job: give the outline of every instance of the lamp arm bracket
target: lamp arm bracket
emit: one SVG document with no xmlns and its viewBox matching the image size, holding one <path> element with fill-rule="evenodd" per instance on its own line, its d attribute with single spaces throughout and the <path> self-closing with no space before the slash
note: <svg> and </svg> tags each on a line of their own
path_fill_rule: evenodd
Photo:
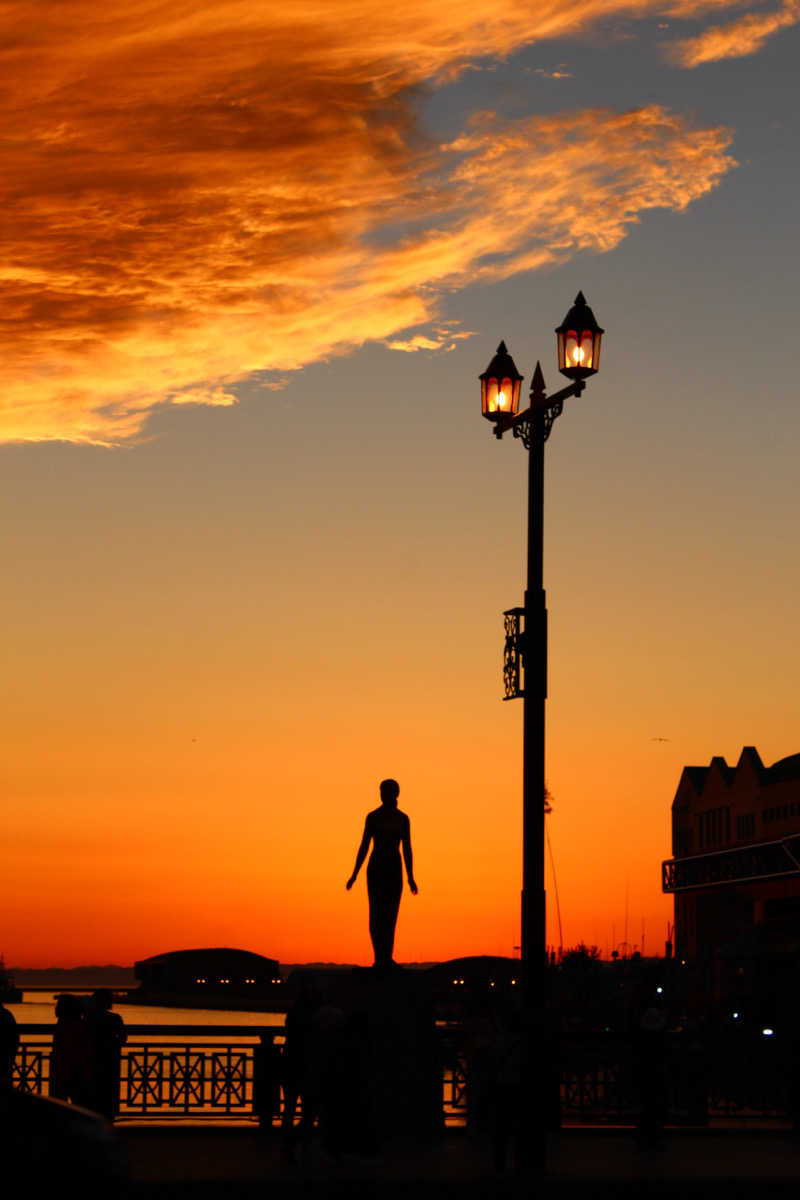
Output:
<svg viewBox="0 0 800 1200">
<path fill-rule="evenodd" d="M 531 393 L 531 407 L 548 409 L 555 406 L 562 406 L 565 399 L 581 395 L 586 385 L 585 380 L 577 380 L 548 397 L 543 394 Z"/>
<path fill-rule="evenodd" d="M 511 431 L 514 437 L 521 440 L 526 449 L 530 449 L 531 437 L 532 417 L 534 413 L 543 415 L 544 419 L 543 440 L 547 441 L 555 419 L 562 413 L 564 399 L 580 396 L 585 387 L 585 380 L 578 380 L 548 397 L 543 391 L 532 391 L 530 395 L 530 407 L 514 416 L 505 416 L 496 421 L 494 428 L 494 436 L 500 440 L 504 433 Z"/>
</svg>

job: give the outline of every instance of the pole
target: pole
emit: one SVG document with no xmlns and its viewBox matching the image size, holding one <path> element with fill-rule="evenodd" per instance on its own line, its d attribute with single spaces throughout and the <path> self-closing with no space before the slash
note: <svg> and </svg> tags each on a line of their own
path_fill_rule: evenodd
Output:
<svg viewBox="0 0 800 1200">
<path fill-rule="evenodd" d="M 545 421 L 543 376 L 537 363 L 531 394 L 528 494 L 527 587 L 525 595 L 525 670 L 523 732 L 523 885 L 521 906 L 523 983 L 529 1033 L 527 1076 L 530 1090 L 523 1136 L 527 1165 L 543 1169 L 545 1162 L 546 1089 L 549 1073 L 546 1066 L 545 993 L 545 933 L 546 929 L 544 796 L 545 792 L 545 708 L 547 689 L 547 614 L 543 578 L 543 525 Z"/>
</svg>

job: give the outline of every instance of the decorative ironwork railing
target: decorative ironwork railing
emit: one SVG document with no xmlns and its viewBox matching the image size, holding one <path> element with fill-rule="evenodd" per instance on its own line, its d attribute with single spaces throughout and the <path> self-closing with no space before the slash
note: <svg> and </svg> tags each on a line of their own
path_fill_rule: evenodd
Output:
<svg viewBox="0 0 800 1200">
<path fill-rule="evenodd" d="M 119 1118 L 167 1123 L 174 1119 L 280 1122 L 283 1104 L 281 1080 L 282 1027 L 162 1026 L 127 1026 L 129 1038 L 121 1053 Z M 677 1032 L 667 1036 L 663 1070 L 666 1114 L 672 1122 L 701 1123 L 710 1118 L 790 1118 L 791 1058 L 777 1040 L 720 1040 L 706 1047 Z M 563 1034 L 556 1048 L 552 1083 L 559 1088 L 561 1119 L 573 1123 L 634 1123 L 638 1112 L 640 1079 L 631 1039 L 620 1033 L 590 1034 Z M 474 1044 L 464 1030 L 453 1026 L 439 1030 L 442 1071 L 442 1113 L 447 1124 L 461 1124 L 491 1091 L 485 1044 Z M 52 1026 L 19 1025 L 21 1040 L 13 1073 L 14 1087 L 37 1094 L 48 1095 Z"/>
<path fill-rule="evenodd" d="M 120 1072 L 119 1117 L 167 1120 L 178 1118 L 256 1118 L 270 1106 L 270 1086 L 277 1088 L 276 1064 L 284 1034 L 283 1027 L 211 1026 L 127 1026 L 128 1040 L 121 1050 Z M 52 1026 L 20 1025 L 21 1040 L 12 1076 L 14 1087 L 45 1096 L 49 1091 Z"/>
</svg>

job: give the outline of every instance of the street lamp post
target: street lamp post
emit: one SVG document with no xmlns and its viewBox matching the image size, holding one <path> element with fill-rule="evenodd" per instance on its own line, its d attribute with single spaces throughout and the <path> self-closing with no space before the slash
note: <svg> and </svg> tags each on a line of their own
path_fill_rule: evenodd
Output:
<svg viewBox="0 0 800 1200">
<path fill-rule="evenodd" d="M 534 370 L 528 410 L 517 412 L 522 379 L 503 341 L 481 379 L 482 414 L 493 423 L 495 436 L 499 439 L 508 431 L 521 440 L 528 452 L 528 512 L 527 587 L 522 608 L 509 609 L 504 615 L 506 639 L 504 655 L 505 699 L 523 697 L 523 871 L 521 905 L 521 950 L 524 997 L 531 1036 L 527 1051 L 527 1103 L 520 1142 L 530 1165 L 543 1166 L 546 1118 L 544 1073 L 546 926 L 545 871 L 545 709 L 547 693 L 547 613 L 543 577 L 544 447 L 555 419 L 560 415 L 565 399 L 582 394 L 586 379 L 598 371 L 602 330 L 581 293 L 556 332 L 559 370 L 573 382 L 548 398 L 539 362 Z M 534 1072 L 540 1071 L 541 1085 L 535 1087 Z"/>
</svg>

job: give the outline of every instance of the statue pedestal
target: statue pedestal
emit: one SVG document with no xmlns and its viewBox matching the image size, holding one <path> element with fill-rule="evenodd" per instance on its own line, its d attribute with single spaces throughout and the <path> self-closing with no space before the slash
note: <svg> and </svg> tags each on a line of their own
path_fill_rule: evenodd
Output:
<svg viewBox="0 0 800 1200">
<path fill-rule="evenodd" d="M 425 1138 L 437 1136 L 443 1128 L 441 1051 L 436 1033 L 432 991 L 426 973 L 398 968 L 387 974 L 380 974 L 371 969 L 356 969 L 351 976 L 350 1012 L 364 1026 L 368 1048 L 369 1090 L 378 1136 L 409 1135 Z"/>
<path fill-rule="evenodd" d="M 336 1096 L 330 1121 L 341 1128 L 341 1141 L 368 1146 L 399 1136 L 429 1139 L 443 1130 L 441 1051 L 436 1032 L 432 988 L 427 972 L 395 968 L 384 974 L 367 967 L 339 972 L 309 972 L 321 1004 L 313 1020 L 337 1031 L 331 1040 L 322 1035 L 322 1057 L 335 1062 Z"/>
</svg>

